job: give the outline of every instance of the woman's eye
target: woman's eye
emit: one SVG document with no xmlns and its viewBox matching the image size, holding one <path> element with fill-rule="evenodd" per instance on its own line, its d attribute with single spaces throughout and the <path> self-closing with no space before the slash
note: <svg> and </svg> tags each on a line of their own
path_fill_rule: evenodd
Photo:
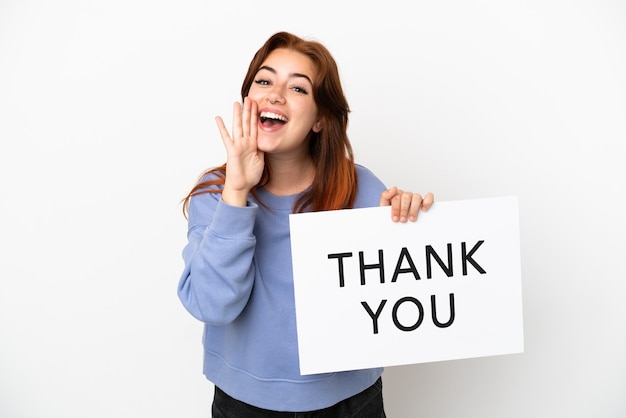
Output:
<svg viewBox="0 0 626 418">
<path fill-rule="evenodd" d="M 257 79 L 254 81 L 256 84 L 263 85 L 269 85 L 269 81 L 265 79 Z"/>
<path fill-rule="evenodd" d="M 297 86 L 296 86 L 292 88 L 294 89 L 293 90 L 299 93 L 306 94 L 308 94 L 308 91 L 301 87 Z"/>
</svg>

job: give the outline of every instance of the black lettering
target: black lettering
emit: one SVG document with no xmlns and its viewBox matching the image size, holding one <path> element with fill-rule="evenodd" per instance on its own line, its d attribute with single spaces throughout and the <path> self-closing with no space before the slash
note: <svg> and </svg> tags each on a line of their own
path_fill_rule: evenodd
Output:
<svg viewBox="0 0 626 418">
<path fill-rule="evenodd" d="M 446 323 L 442 323 L 437 319 L 436 308 L 435 295 L 431 295 L 431 311 L 433 323 L 440 328 L 445 328 L 450 326 L 454 322 L 455 316 L 454 298 L 454 294 L 449 294 L 450 308 L 450 317 Z"/>
<path fill-rule="evenodd" d="M 403 247 L 399 258 L 392 278 L 392 282 L 396 282 L 397 278 L 400 273 L 412 273 L 416 280 L 420 280 L 420 276 L 410 255 L 406 247 Z M 409 268 L 400 268 L 404 261 L 405 257 L 409 265 Z"/>
<path fill-rule="evenodd" d="M 481 274 L 485 274 L 487 272 L 479 265 L 478 265 L 472 257 L 474 253 L 484 242 L 484 240 L 479 240 L 469 252 L 470 253 L 466 253 L 466 243 L 462 241 L 462 260 L 463 276 L 467 275 L 467 262 L 473 265 L 476 270 Z"/>
<path fill-rule="evenodd" d="M 387 301 L 388 300 L 382 300 L 375 314 L 373 312 L 367 303 L 368 302 L 361 302 L 362 306 L 363 306 L 370 316 L 373 322 L 373 333 L 376 334 L 378 333 L 378 316 L 379 318 L 381 312 Z"/>
<path fill-rule="evenodd" d="M 338 261 L 339 277 L 339 286 L 343 288 L 345 284 L 344 279 L 344 273 L 343 258 L 350 257 L 352 257 L 352 253 L 337 253 L 333 254 L 328 254 L 328 259 L 337 259 Z"/>
<path fill-rule="evenodd" d="M 370 264 L 368 265 L 364 264 L 364 253 L 361 251 L 359 254 L 360 269 L 361 285 L 365 285 L 365 269 L 379 269 L 380 283 L 385 283 L 384 272 L 384 268 L 383 251 L 381 248 L 378 252 L 379 264 Z"/>
<path fill-rule="evenodd" d="M 429 280 L 432 276 L 431 269 L 431 257 L 435 259 L 435 260 L 447 276 L 448 278 L 453 276 L 452 243 L 447 243 L 447 254 L 448 264 L 446 265 L 435 251 L 432 246 L 428 245 L 426 247 L 426 257 L 427 277 Z"/>
<path fill-rule="evenodd" d="M 393 321 L 397 328 L 403 331 L 412 331 L 418 328 L 421 324 L 423 320 L 424 312 L 422 304 L 416 299 L 412 297 L 404 297 L 397 301 L 393 308 L 392 313 L 392 317 Z M 419 310 L 419 317 L 415 324 L 409 326 L 405 326 L 400 323 L 397 316 L 397 312 L 401 304 L 406 302 L 410 302 L 416 305 Z"/>
</svg>

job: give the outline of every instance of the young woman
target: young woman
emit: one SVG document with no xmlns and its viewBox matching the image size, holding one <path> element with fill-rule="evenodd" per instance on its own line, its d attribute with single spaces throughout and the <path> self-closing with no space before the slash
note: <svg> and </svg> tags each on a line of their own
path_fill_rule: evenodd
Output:
<svg viewBox="0 0 626 418">
<path fill-rule="evenodd" d="M 298 416 L 357 417 L 384 417 L 381 376 L 382 368 L 303 376 L 299 372 L 288 214 L 296 212 L 331 210 L 388 205 L 394 222 L 414 221 L 420 210 L 427 210 L 434 201 L 431 192 L 424 197 L 393 187 L 389 189 L 367 169 L 354 163 L 351 146 L 346 133 L 349 108 L 342 89 L 335 60 L 323 45 L 283 32 L 271 36 L 253 57 L 241 89 L 243 103 L 234 103 L 232 131 L 228 131 L 221 117 L 215 118 L 228 156 L 225 164 L 206 172 L 184 200 L 184 210 L 188 220 L 188 242 L 183 251 L 185 266 L 179 283 L 178 294 L 185 308 L 204 324 L 204 375 L 215 384 L 213 417 L 274 417 L 299 412 Z"/>
</svg>

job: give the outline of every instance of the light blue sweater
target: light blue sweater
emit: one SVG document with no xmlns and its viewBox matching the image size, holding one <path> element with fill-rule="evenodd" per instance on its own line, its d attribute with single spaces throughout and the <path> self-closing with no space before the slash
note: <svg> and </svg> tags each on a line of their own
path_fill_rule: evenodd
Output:
<svg viewBox="0 0 626 418">
<path fill-rule="evenodd" d="M 293 280 L 292 275 L 289 216 L 297 196 L 275 196 L 261 188 L 257 194 L 267 208 L 249 199 L 247 207 L 233 207 L 222 201 L 220 193 L 210 193 L 193 196 L 189 206 L 188 243 L 183 250 L 184 268 L 178 287 L 178 295 L 186 309 L 196 318 L 204 323 L 204 374 L 212 382 L 234 398 L 261 408 L 282 411 L 306 411 L 325 408 L 360 392 L 373 384 L 382 373 L 382 369 L 374 369 L 302 376 L 299 371 Z M 384 184 L 367 169 L 357 165 L 358 187 L 354 208 L 379 206 L 380 193 L 385 189 Z"/>
</svg>

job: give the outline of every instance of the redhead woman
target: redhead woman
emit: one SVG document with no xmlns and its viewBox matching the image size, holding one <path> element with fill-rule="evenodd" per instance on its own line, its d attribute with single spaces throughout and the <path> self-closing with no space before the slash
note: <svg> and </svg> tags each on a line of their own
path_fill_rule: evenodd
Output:
<svg viewBox="0 0 626 418">
<path fill-rule="evenodd" d="M 178 295 L 186 309 L 204 324 L 204 375 L 216 386 L 212 409 L 213 418 L 276 417 L 384 417 L 381 368 L 302 376 L 299 371 L 294 295 L 290 246 L 289 213 L 346 209 L 390 205 L 391 222 L 415 221 L 420 210 L 428 210 L 434 199 L 430 192 L 423 196 L 393 187 L 388 189 L 369 169 L 355 163 L 347 132 L 349 107 L 343 92 L 335 60 L 323 45 L 282 31 L 269 38 L 253 57 L 241 89 L 242 102 L 233 104 L 233 127 L 228 129 L 220 116 L 216 121 L 226 152 L 226 164 L 206 171 L 184 200 L 184 210 L 188 220 L 188 243 L 183 250 L 184 270 L 179 281 Z"/>
</svg>

